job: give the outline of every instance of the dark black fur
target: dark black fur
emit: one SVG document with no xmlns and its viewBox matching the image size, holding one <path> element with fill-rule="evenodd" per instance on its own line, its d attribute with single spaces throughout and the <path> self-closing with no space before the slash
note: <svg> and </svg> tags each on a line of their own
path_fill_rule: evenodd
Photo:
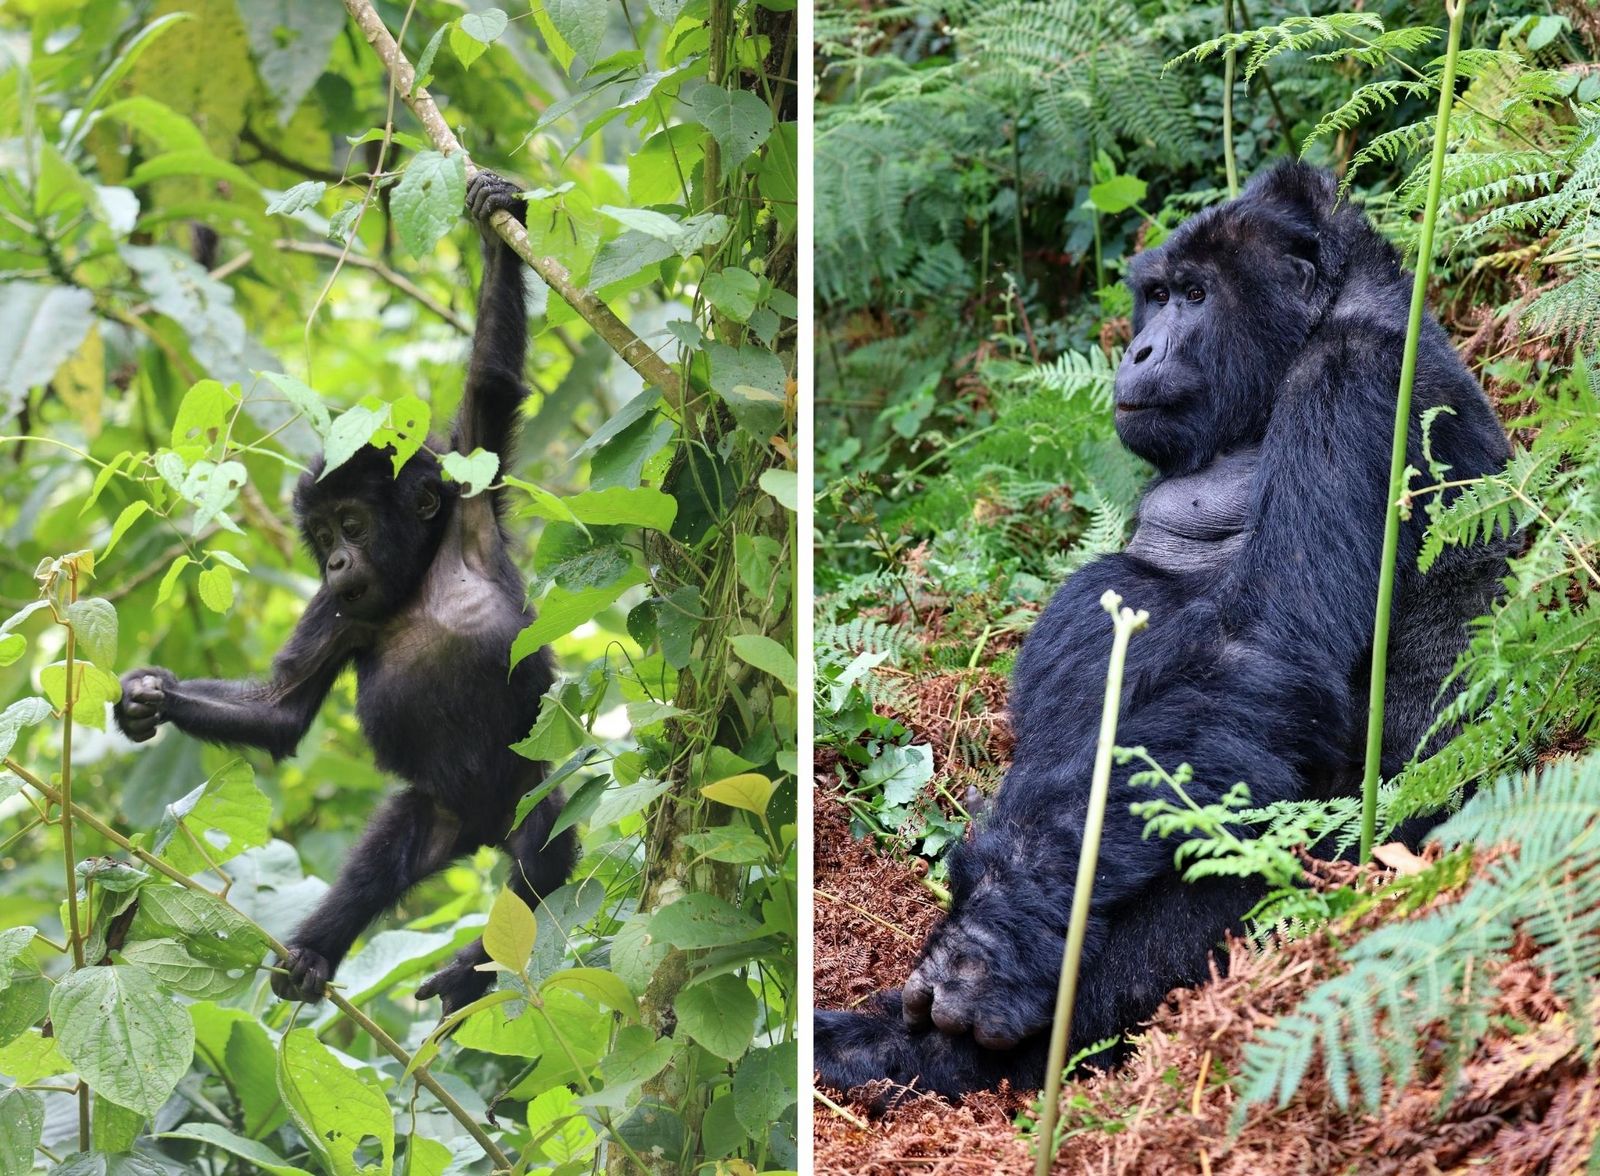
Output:
<svg viewBox="0 0 1600 1176">
<path fill-rule="evenodd" d="M 548 797 L 515 832 L 508 832 L 518 799 L 541 780 L 543 769 L 508 750 L 531 728 L 553 672 L 546 652 L 527 658 L 507 678 L 508 653 L 515 634 L 532 621 L 523 580 L 508 555 L 496 493 L 462 499 L 426 448 L 394 475 L 390 453 L 367 447 L 324 478 L 319 464 L 302 478 L 294 494 L 295 513 L 325 581 L 277 657 L 269 682 L 178 679 L 163 668 L 126 673 L 116 719 L 129 738 L 146 741 L 163 721 L 206 741 L 262 747 L 278 758 L 293 754 L 338 675 L 353 663 L 358 679 L 358 716 L 380 767 L 410 785 L 378 809 L 325 899 L 296 931 L 272 987 L 284 999 L 315 1000 L 365 926 L 424 878 L 481 845 L 500 844 L 512 858 L 511 886 L 531 905 L 566 879 L 576 846 L 570 830 L 545 846 L 562 798 Z M 488 227 L 489 216 L 503 208 L 522 218 L 525 208 L 512 184 L 481 171 L 468 188 L 468 209 L 483 233 L 485 272 L 463 402 L 448 443 L 433 442 L 433 450 L 490 449 L 509 465 L 521 401 L 527 335 L 521 262 Z M 449 1012 L 485 992 L 493 974 L 473 970 L 488 957 L 476 942 L 419 990 L 419 999 L 438 994 Z"/>
<path fill-rule="evenodd" d="M 1010 698 L 1016 757 L 991 809 L 951 857 L 953 912 L 932 934 L 903 993 L 884 993 L 871 1011 L 818 1013 L 815 1054 L 822 1082 L 843 1090 L 883 1077 L 953 1096 L 1007 1079 L 1022 1087 L 1039 1084 L 1072 891 L 1113 630 L 1098 600 L 1110 588 L 1151 619 L 1130 646 L 1118 744 L 1144 747 L 1167 768 L 1190 762 L 1201 803 L 1243 779 L 1257 802 L 1358 791 L 1392 422 L 1412 278 L 1358 209 L 1335 204 L 1332 180 L 1304 165 L 1283 164 L 1257 178 L 1237 200 L 1199 214 L 1131 266 L 1135 336 L 1117 376 L 1117 428 L 1126 445 L 1158 466 L 1130 552 L 1098 559 L 1068 579 L 1027 637 Z M 1128 1030 L 1150 1015 L 1170 989 L 1204 980 L 1209 955 L 1257 894 L 1250 885 L 1225 879 L 1186 885 L 1175 875 L 1172 843 L 1146 839 L 1129 811 L 1131 765 L 1115 771 L 1072 1027 L 1072 1051 Z M 1468 620 L 1488 610 L 1504 570 L 1504 544 L 1448 552 L 1424 578 L 1415 568 L 1424 522 L 1419 513 L 1401 531 L 1382 770 L 1396 772 L 1425 736 L 1441 684 L 1466 641 Z M 1450 406 L 1431 426 L 1432 451 L 1461 479 L 1502 468 L 1509 448 L 1487 400 L 1432 318 L 1424 323 L 1414 395 L 1409 462 L 1423 469 L 1419 416 L 1431 406 Z"/>
</svg>

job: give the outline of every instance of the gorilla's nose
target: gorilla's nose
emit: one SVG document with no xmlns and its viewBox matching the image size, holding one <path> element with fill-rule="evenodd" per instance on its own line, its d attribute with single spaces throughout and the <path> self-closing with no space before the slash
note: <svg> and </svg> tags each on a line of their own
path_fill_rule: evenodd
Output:
<svg viewBox="0 0 1600 1176">
<path fill-rule="evenodd" d="M 1167 348 L 1167 339 L 1164 332 L 1154 340 L 1145 341 L 1135 340 L 1130 358 L 1133 365 L 1141 365 L 1153 358 L 1157 360 L 1164 358 Z"/>
<path fill-rule="evenodd" d="M 344 552 L 340 551 L 335 553 L 329 558 L 327 566 L 328 571 L 336 573 L 344 571 L 349 565 L 349 558 Z"/>
</svg>

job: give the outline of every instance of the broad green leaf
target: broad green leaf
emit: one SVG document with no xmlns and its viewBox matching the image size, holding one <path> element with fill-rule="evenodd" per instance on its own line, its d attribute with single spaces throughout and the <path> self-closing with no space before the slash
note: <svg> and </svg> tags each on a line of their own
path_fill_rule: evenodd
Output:
<svg viewBox="0 0 1600 1176">
<path fill-rule="evenodd" d="M 862 783 L 883 790 L 885 803 L 894 806 L 908 804 L 932 778 L 934 766 L 932 748 L 926 745 L 902 746 L 889 745 L 861 772 Z"/>
<path fill-rule="evenodd" d="M 748 983 L 739 976 L 725 975 L 682 990 L 673 1002 L 678 1021 L 678 1032 L 685 1032 L 704 1048 L 716 1056 L 731 1061 L 740 1058 L 749 1047 L 754 1037 L 756 1019 L 759 1008 L 757 1000 Z"/>
<path fill-rule="evenodd" d="M 487 49 L 487 44 L 482 40 L 465 33 L 459 21 L 449 27 L 449 39 L 452 52 L 465 68 L 469 68 Z"/>
<path fill-rule="evenodd" d="M 728 405 L 740 427 L 762 441 L 780 429 L 784 419 L 788 378 L 782 361 L 771 351 L 752 344 L 736 349 L 718 342 L 707 346 L 711 385 Z"/>
<path fill-rule="evenodd" d="M 797 681 L 797 668 L 793 655 L 781 644 L 769 637 L 759 634 L 742 634 L 729 639 L 735 653 L 742 660 L 754 667 L 772 675 L 793 690 Z"/>
<path fill-rule="evenodd" d="M 287 215 L 308 209 L 314 209 L 320 201 L 326 190 L 327 184 L 323 181 L 308 180 L 294 185 L 269 202 L 265 209 L 266 214 L 271 215 L 283 214 Z"/>
<path fill-rule="evenodd" d="M 303 415 L 320 437 L 327 437 L 331 426 L 330 413 L 319 393 L 302 382 L 282 373 L 264 371 L 259 374 L 280 390 L 297 411 Z"/>
<path fill-rule="evenodd" d="M 760 487 L 790 511 L 797 511 L 799 494 L 798 487 L 798 476 L 795 471 L 782 469 L 770 469 L 763 472 L 758 481 Z"/>
<path fill-rule="evenodd" d="M 121 689 L 119 680 L 93 664 L 85 661 L 74 661 L 71 692 L 73 721 L 104 730 L 106 720 L 105 707 L 121 698 Z M 40 670 L 40 685 L 56 711 L 65 711 L 69 692 L 65 662 L 56 662 Z"/>
<path fill-rule="evenodd" d="M 731 90 L 708 84 L 695 90 L 691 103 L 697 119 L 717 141 L 721 157 L 721 178 L 725 178 L 766 141 L 773 128 L 773 120 L 770 108 L 755 95 L 742 89 Z"/>
<path fill-rule="evenodd" d="M 232 574 L 227 566 L 218 564 L 202 570 L 198 578 L 197 587 L 200 598 L 207 608 L 219 614 L 228 612 L 234 604 L 234 588 Z"/>
<path fill-rule="evenodd" d="M 772 1124 L 777 1123 L 796 1100 L 798 1060 L 798 1043 L 791 1042 L 752 1051 L 740 1065 L 733 1082 L 734 1110 L 739 1123 L 754 1137 L 765 1138 Z"/>
<path fill-rule="evenodd" d="M 196 455 L 209 449 L 226 435 L 229 419 L 239 400 L 237 389 L 230 390 L 213 378 L 196 382 L 186 393 L 180 403 L 171 433 L 170 443 L 173 450 L 181 452 L 187 449 Z"/>
<path fill-rule="evenodd" d="M 674 1040 L 668 1037 L 658 1038 L 644 1026 L 630 1025 L 618 1031 L 613 1049 L 601 1062 L 601 1073 L 605 1083 L 601 1090 L 578 1098 L 581 1105 L 620 1109 L 626 1106 L 640 1087 L 668 1064 L 677 1048 Z"/>
<path fill-rule="evenodd" d="M 656 800 L 671 788 L 671 782 L 645 778 L 631 784 L 608 788 L 587 818 L 591 827 L 600 827 L 618 823 L 643 812 Z"/>
<path fill-rule="evenodd" d="M 441 460 L 441 466 L 447 477 L 463 485 L 463 496 L 470 497 L 482 492 L 492 484 L 499 469 L 499 456 L 493 452 L 480 448 L 468 456 L 453 452 L 445 453 Z"/>
<path fill-rule="evenodd" d="M 30 946 L 37 934 L 36 930 L 30 926 L 8 928 L 0 933 L 0 992 L 4 991 L 10 984 L 16 966 L 23 953 Z"/>
<path fill-rule="evenodd" d="M 52 704 L 41 698 L 34 697 L 22 699 L 9 705 L 0 715 L 0 756 L 9 754 L 23 728 L 43 722 L 51 717 L 53 710 Z"/>
<path fill-rule="evenodd" d="M 700 290 L 713 305 L 724 314 L 739 322 L 747 322 L 757 305 L 761 286 L 760 279 L 748 271 L 738 267 L 729 267 L 709 274 L 701 283 Z"/>
<path fill-rule="evenodd" d="M 626 488 L 612 487 L 601 490 L 591 490 L 563 499 L 551 498 L 550 502 L 536 501 L 525 508 L 528 513 L 554 521 L 574 521 L 588 525 L 610 525 L 643 527 L 664 532 L 669 531 L 676 514 L 678 504 L 673 497 L 659 490 L 647 487 Z"/>
<path fill-rule="evenodd" d="M 148 973 L 168 989 L 196 999 L 221 999 L 243 992 L 255 978 L 255 970 L 241 967 L 226 969 L 194 958 L 175 938 L 141 940 L 125 945 L 120 954 L 123 961 Z"/>
<path fill-rule="evenodd" d="M 241 1136 L 218 1124 L 210 1122 L 189 1122 L 162 1133 L 157 1137 L 192 1141 L 217 1148 L 247 1162 L 250 1171 L 266 1173 L 270 1176 L 311 1176 L 306 1170 L 287 1163 L 264 1143 Z"/>
<path fill-rule="evenodd" d="M 387 419 L 387 406 L 371 407 L 363 404 L 351 407 L 334 420 L 327 434 L 325 446 L 325 465 L 320 477 L 324 477 L 345 463 L 368 442 L 376 431 L 384 426 Z"/>
<path fill-rule="evenodd" d="M 21 1176 L 34 1171 L 34 1152 L 40 1141 L 45 1118 L 43 1103 L 40 1096 L 30 1091 L 13 1087 L 0 1092 L 0 1176 Z"/>
<path fill-rule="evenodd" d="M 526 965 L 536 943 L 537 925 L 533 913 L 525 901 L 507 886 L 502 888 L 495 900 L 483 933 L 483 945 L 491 960 L 513 972 L 520 972 Z"/>
<path fill-rule="evenodd" d="M 559 587 L 552 587 L 538 604 L 538 616 L 534 623 L 519 633 L 512 647 L 512 666 L 542 646 L 570 632 L 608 607 L 628 588 L 644 581 L 644 573 L 635 567 L 609 586 L 577 592 L 569 592 Z"/>
<path fill-rule="evenodd" d="M 605 1007 L 620 1013 L 630 1022 L 637 1022 L 639 1018 L 638 1003 L 626 984 L 614 973 L 605 969 L 589 967 L 580 967 L 556 971 L 541 984 L 541 992 L 547 992 L 556 989 L 566 989 L 588 997 Z"/>
<path fill-rule="evenodd" d="M 590 741 L 587 730 L 564 703 L 569 693 L 575 706 L 577 693 L 576 686 L 568 686 L 560 695 L 549 696 L 542 702 L 538 717 L 527 738 L 512 746 L 512 750 L 523 757 L 539 762 L 552 762 L 564 760 Z"/>
<path fill-rule="evenodd" d="M 135 1142 L 144 1132 L 147 1119 L 141 1113 L 123 1108 L 96 1093 L 92 1096 L 91 1141 L 95 1151 L 109 1153 L 130 1153 Z"/>
<path fill-rule="evenodd" d="M 209 781 L 184 798 L 167 807 L 157 831 L 155 849 L 172 865 L 186 874 L 196 874 L 222 864 L 249 848 L 267 844 L 270 838 L 271 800 L 255 785 L 253 768 L 247 761 L 235 759 L 216 772 Z M 204 858 L 192 842 L 177 828 L 180 821 L 204 850 Z"/>
<path fill-rule="evenodd" d="M 58 368 L 77 351 L 94 322 L 93 295 L 89 289 L 10 280 L 0 290 L 0 416 L 12 416 L 29 390 L 49 383 Z"/>
<path fill-rule="evenodd" d="M 609 24 L 610 6 L 607 0 L 544 0 L 543 11 L 551 25 L 574 54 L 590 64 L 598 59 L 601 42 Z"/>
<path fill-rule="evenodd" d="M 657 911 L 651 919 L 650 932 L 652 936 L 684 950 L 723 946 L 756 938 L 761 932 L 761 925 L 748 915 L 715 896 L 702 893 L 689 893 Z"/>
<path fill-rule="evenodd" d="M 766 840 L 751 829 L 742 825 L 727 825 L 682 835 L 681 841 L 697 853 L 712 860 L 736 864 L 752 864 L 768 860 L 772 855 L 772 848 Z"/>
<path fill-rule="evenodd" d="M 164 993 L 146 973 L 134 967 L 112 965 L 74 970 L 56 986 L 50 1001 L 51 1021 L 60 1053 L 95 1091 L 114 1102 L 149 1117 L 157 1113 L 190 1066 L 195 1036 L 187 1011 Z"/>
<path fill-rule="evenodd" d="M 385 1095 L 375 1081 L 345 1066 L 307 1027 L 288 1032 L 280 1042 L 277 1072 L 278 1089 L 297 1127 L 334 1176 L 360 1176 L 374 1172 L 372 1167 L 358 1164 L 355 1153 L 366 1137 L 377 1139 L 381 1158 L 377 1171 L 386 1176 L 392 1171 L 394 1148 L 394 1125 Z"/>
<path fill-rule="evenodd" d="M 157 938 L 169 936 L 179 939 L 194 958 L 225 968 L 241 967 L 254 968 L 262 962 L 268 945 L 261 932 L 236 911 L 212 895 L 177 886 L 149 885 L 140 889 L 140 904 L 132 928 L 133 938 Z"/>
<path fill-rule="evenodd" d="M 454 226 L 463 208 L 466 186 L 463 154 L 459 152 L 446 156 L 430 150 L 415 155 L 392 193 L 390 204 L 396 231 L 405 247 L 416 257 L 426 256 L 438 241 Z"/>
<path fill-rule="evenodd" d="M 708 799 L 753 813 L 759 816 L 764 816 L 772 795 L 776 788 L 776 784 L 763 775 L 751 772 L 733 775 L 702 787 L 700 791 Z"/>
<path fill-rule="evenodd" d="M 573 1092 L 567 1087 L 554 1087 L 534 1098 L 527 1105 L 525 1115 L 533 1149 L 537 1157 L 559 1165 L 581 1160 L 591 1154 L 598 1144 L 598 1137 L 579 1105 Z"/>
<path fill-rule="evenodd" d="M 73 1067 L 60 1055 L 56 1037 L 44 1037 L 39 1029 L 30 1028 L 0 1049 L 0 1071 L 14 1083 L 25 1084 L 36 1082 L 43 1078 L 67 1072 Z"/>
<path fill-rule="evenodd" d="M 503 34 L 508 25 L 508 18 L 505 12 L 497 8 L 490 8 L 480 12 L 470 13 L 461 17 L 458 23 L 464 33 L 486 45 L 494 42 Z"/>
<path fill-rule="evenodd" d="M 1147 184 L 1136 176 L 1117 175 L 1091 187 L 1089 193 L 1089 202 L 1098 211 L 1108 214 L 1120 213 L 1136 205 L 1145 198 Z"/>
<path fill-rule="evenodd" d="M 431 410 L 428 404 L 415 394 L 409 393 L 402 396 L 389 405 L 387 423 L 373 432 L 369 443 L 378 448 L 393 447 L 392 459 L 393 469 L 397 477 L 405 465 L 421 448 L 426 441 L 431 422 Z"/>
</svg>

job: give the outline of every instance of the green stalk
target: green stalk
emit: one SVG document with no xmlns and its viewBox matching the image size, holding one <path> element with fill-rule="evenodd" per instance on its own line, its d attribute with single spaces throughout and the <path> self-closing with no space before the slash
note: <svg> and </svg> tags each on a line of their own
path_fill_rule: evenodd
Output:
<svg viewBox="0 0 1600 1176">
<path fill-rule="evenodd" d="M 1374 841 L 1382 748 L 1389 635 L 1399 533 L 1399 506 L 1406 462 L 1412 392 L 1416 370 L 1418 347 L 1432 257 L 1435 225 L 1440 199 L 1457 61 L 1466 0 L 1444 0 L 1449 22 L 1447 51 L 1442 75 L 1435 135 L 1396 405 L 1383 546 L 1374 626 L 1369 695 L 1369 713 L 1362 798 L 1360 861 L 1369 861 Z"/>
<path fill-rule="evenodd" d="M 1069 924 L 1057 994 L 1038 1129 L 1039 1140 L 1035 1176 L 1048 1176 L 1054 1156 L 1054 1137 L 1074 1003 L 1078 970 L 1087 924 L 1109 786 L 1127 648 L 1131 635 L 1146 626 L 1149 613 L 1121 608 L 1121 597 L 1109 590 L 1101 597 L 1101 604 L 1113 618 L 1114 629 L 1098 743 Z"/>
<path fill-rule="evenodd" d="M 1230 199 L 1237 197 L 1240 191 L 1234 148 L 1232 107 L 1237 55 L 1236 49 L 1230 46 L 1225 55 L 1225 70 L 1222 112 L 1223 132 L 1223 144 L 1228 194 Z M 1232 34 L 1234 25 L 1232 0 L 1224 0 L 1225 33 Z"/>
</svg>

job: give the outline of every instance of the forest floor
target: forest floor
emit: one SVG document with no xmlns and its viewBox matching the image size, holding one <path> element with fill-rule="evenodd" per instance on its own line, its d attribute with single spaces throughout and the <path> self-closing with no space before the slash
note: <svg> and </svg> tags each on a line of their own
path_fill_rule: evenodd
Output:
<svg viewBox="0 0 1600 1176">
<path fill-rule="evenodd" d="M 1255 1107 L 1242 1131 L 1231 1133 L 1237 1098 L 1228 1078 L 1239 1070 L 1243 1048 L 1253 1035 L 1295 1006 L 1308 989 L 1341 969 L 1339 950 L 1352 936 L 1455 900 L 1459 887 L 1408 913 L 1381 899 L 1335 935 L 1322 932 L 1262 949 L 1235 942 L 1228 972 L 1195 989 L 1175 991 L 1144 1033 L 1135 1057 L 1119 1071 L 1069 1083 L 1064 1090 L 1056 1173 L 1253 1176 L 1361 1172 L 1416 1176 L 1444 1172 L 1486 1171 L 1513 1176 L 1600 1171 L 1600 1069 L 1585 1049 L 1561 999 L 1519 953 L 1485 978 L 1499 990 L 1488 1029 L 1461 1070 L 1456 1093 L 1446 1104 L 1444 1058 L 1426 1054 L 1418 1059 L 1419 1077 L 1400 1091 L 1386 1085 L 1381 1114 L 1340 1106 L 1316 1061 L 1295 1098 L 1283 1109 Z M 815 984 L 818 1008 L 851 1007 L 874 990 L 903 984 L 922 939 L 940 915 L 937 900 L 923 880 L 927 862 L 853 836 L 834 761 L 823 751 L 816 768 Z M 837 1090 L 828 1094 L 849 1109 L 849 1119 L 819 1101 L 815 1108 L 816 1172 L 823 1174 L 1021 1172 L 1032 1169 L 1033 1090 L 973 1095 L 958 1107 L 932 1096 L 908 1097 L 881 1119 L 871 1120 L 863 1106 Z M 894 715 L 936 749 L 952 745 L 945 686 L 911 684 Z M 1318 871 L 1328 887 L 1355 882 L 1374 889 L 1397 876 L 1388 868 L 1324 864 Z M 1003 751 L 1003 683 L 982 682 L 992 719 L 986 742 Z M 930 788 L 952 793 L 964 766 L 942 762 Z M 1418 866 L 1403 854 L 1390 857 L 1403 871 Z"/>
</svg>

